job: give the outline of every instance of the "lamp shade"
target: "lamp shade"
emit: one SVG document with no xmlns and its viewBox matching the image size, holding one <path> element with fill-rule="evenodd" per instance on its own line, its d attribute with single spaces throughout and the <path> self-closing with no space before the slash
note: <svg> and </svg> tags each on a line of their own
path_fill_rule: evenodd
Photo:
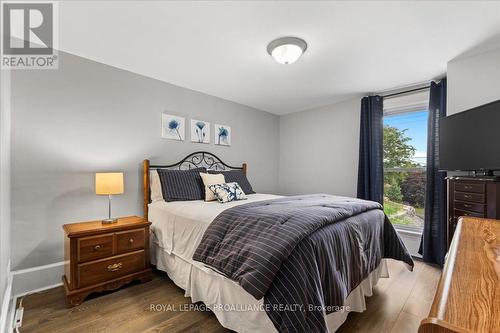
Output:
<svg viewBox="0 0 500 333">
<path fill-rule="evenodd" d="M 95 190 L 97 195 L 109 195 L 120 194 L 124 193 L 124 187 L 123 172 L 118 172 L 116 173 L 95 173 Z"/>
</svg>

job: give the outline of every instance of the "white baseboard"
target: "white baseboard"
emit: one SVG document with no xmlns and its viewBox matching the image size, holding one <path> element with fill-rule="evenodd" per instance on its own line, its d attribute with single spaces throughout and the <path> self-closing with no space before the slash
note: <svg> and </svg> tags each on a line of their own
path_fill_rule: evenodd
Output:
<svg viewBox="0 0 500 333">
<path fill-rule="evenodd" d="M 17 299 L 18 298 L 28 294 L 56 287 L 62 284 L 60 281 L 64 271 L 64 266 L 65 262 L 61 262 L 32 268 L 15 271 L 11 271 L 9 260 L 6 271 L 7 277 L 7 285 L 2 299 L 0 319 L 0 333 L 11 333 Z"/>
<path fill-rule="evenodd" d="M 9 315 L 11 308 L 12 289 L 13 281 L 13 277 L 10 270 L 10 260 L 7 265 L 7 269 L 5 273 L 7 274 L 7 283 L 4 294 L 2 300 L 1 306 L 0 325 L 0 333 L 11 332 L 7 329 L 11 326 L 8 325 L 10 316 Z"/>
<path fill-rule="evenodd" d="M 20 297 L 32 293 L 50 289 L 62 285 L 61 279 L 64 273 L 64 268 L 65 262 L 61 261 L 56 263 L 24 269 L 18 270 L 12 272 L 13 279 L 12 294 L 16 297 Z"/>
</svg>

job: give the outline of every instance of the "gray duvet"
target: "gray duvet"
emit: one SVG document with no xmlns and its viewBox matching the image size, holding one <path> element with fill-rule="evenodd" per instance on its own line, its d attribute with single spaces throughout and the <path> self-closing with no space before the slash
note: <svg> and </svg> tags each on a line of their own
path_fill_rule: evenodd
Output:
<svg viewBox="0 0 500 333">
<path fill-rule="evenodd" d="M 309 195 L 288 197 L 244 204 L 225 210 L 211 223 L 192 259 L 202 262 L 240 284 L 243 288 L 257 299 L 264 297 L 265 310 L 279 332 L 328 332 L 323 314 L 338 310 L 344 303 L 349 293 L 376 268 L 383 257 L 401 260 L 413 268 L 413 261 L 391 224 L 385 216 L 379 203 L 363 200 L 325 195 Z"/>
</svg>

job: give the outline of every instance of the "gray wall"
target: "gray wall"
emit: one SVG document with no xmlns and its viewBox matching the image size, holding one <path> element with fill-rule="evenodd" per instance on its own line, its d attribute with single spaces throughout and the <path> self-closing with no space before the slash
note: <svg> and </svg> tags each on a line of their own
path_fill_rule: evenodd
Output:
<svg viewBox="0 0 500 333">
<path fill-rule="evenodd" d="M 17 71 L 12 78 L 12 198 L 13 202 L 12 245 L 13 269 L 19 269 L 47 264 L 63 260 L 63 237 L 62 224 L 106 217 L 106 198 L 94 195 L 94 172 L 121 170 L 125 172 L 125 194 L 114 197 L 113 206 L 115 216 L 142 214 L 141 162 L 145 157 L 157 162 L 175 162 L 194 150 L 212 151 L 231 164 L 239 164 L 247 160 L 249 167 L 249 178 L 258 192 L 276 193 L 278 185 L 279 120 L 277 116 L 248 107 L 162 82 L 61 52 L 59 70 Z M 181 115 L 209 121 L 212 125 L 216 122 L 232 126 L 232 147 L 224 147 L 209 145 L 161 139 L 161 115 L 164 110 Z M 185 138 L 191 138 L 188 129 Z"/>
<path fill-rule="evenodd" d="M 500 45 L 497 49 L 489 50 L 479 54 L 457 58 L 449 62 L 447 67 L 448 87 L 447 113 L 450 115 L 459 112 L 496 100 L 500 99 Z"/>
<path fill-rule="evenodd" d="M 10 166 L 11 162 L 10 153 L 11 150 L 10 145 L 11 116 L 10 109 L 10 72 L 4 70 L 0 70 L 0 159 L 0 303 L 3 298 L 9 272 L 8 269 L 8 264 L 10 260 L 10 225 L 11 221 L 10 185 Z"/>
<path fill-rule="evenodd" d="M 359 137 L 359 136 L 360 96 L 353 99 L 317 109 L 280 116 L 280 158 L 279 191 L 284 194 L 325 193 L 350 196 L 356 196 Z"/>
</svg>

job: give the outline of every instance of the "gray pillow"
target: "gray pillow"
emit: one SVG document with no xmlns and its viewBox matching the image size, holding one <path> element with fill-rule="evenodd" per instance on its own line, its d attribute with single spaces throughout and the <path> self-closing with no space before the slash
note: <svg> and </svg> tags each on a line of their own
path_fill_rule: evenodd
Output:
<svg viewBox="0 0 500 333">
<path fill-rule="evenodd" d="M 181 170 L 157 169 L 162 187 L 163 199 L 168 202 L 175 201 L 204 200 L 205 196 L 203 183 L 200 174 L 200 172 L 206 173 L 206 168 L 197 168 L 189 170 Z"/>
<path fill-rule="evenodd" d="M 214 174 L 222 173 L 223 174 L 225 178 L 225 182 L 228 183 L 234 182 L 238 183 L 241 188 L 246 195 L 250 194 L 254 194 L 255 192 L 252 187 L 246 176 L 243 172 L 242 170 L 235 170 L 223 171 L 209 170 L 209 173 Z"/>
</svg>

